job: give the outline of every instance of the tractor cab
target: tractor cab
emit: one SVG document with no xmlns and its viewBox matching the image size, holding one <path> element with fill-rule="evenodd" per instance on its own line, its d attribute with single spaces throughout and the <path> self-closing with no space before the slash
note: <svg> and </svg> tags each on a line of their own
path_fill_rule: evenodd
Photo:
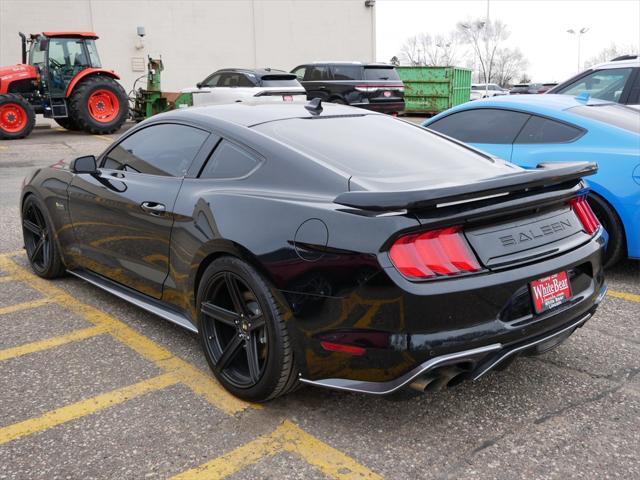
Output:
<svg viewBox="0 0 640 480">
<path fill-rule="evenodd" d="M 88 68 L 102 68 L 95 43 L 97 35 L 91 32 L 45 32 L 41 34 L 31 35 L 28 63 L 36 68 L 44 81 L 41 88 L 51 97 L 65 97 L 68 89 L 74 78 L 82 71 Z M 23 63 L 27 63 L 26 51 L 23 52 Z"/>
</svg>

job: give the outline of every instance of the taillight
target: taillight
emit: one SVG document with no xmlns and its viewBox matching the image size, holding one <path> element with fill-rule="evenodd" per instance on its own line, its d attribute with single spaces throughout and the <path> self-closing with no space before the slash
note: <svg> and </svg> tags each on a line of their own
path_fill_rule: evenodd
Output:
<svg viewBox="0 0 640 480">
<path fill-rule="evenodd" d="M 575 212 L 582 224 L 586 233 L 590 235 L 597 231 L 600 225 L 599 221 L 593 212 L 587 200 L 586 196 L 582 196 L 573 199 L 569 202 L 574 212 Z"/>
<path fill-rule="evenodd" d="M 374 92 L 380 90 L 396 90 L 400 92 L 404 92 L 404 84 L 382 84 L 378 85 L 370 84 L 363 84 L 361 85 L 356 85 L 354 88 L 359 91 L 364 92 Z"/>
<path fill-rule="evenodd" d="M 426 279 L 441 276 L 450 276 L 477 271 L 481 268 L 474 254 L 461 233 L 461 227 L 456 226 L 420 233 L 407 235 L 399 238 L 392 246 L 389 253 L 392 263 L 404 276 L 413 279 Z"/>
</svg>

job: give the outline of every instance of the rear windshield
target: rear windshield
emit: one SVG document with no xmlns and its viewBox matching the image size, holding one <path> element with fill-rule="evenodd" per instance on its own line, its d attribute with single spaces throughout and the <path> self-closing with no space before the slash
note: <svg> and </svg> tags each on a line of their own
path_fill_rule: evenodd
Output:
<svg viewBox="0 0 640 480">
<path fill-rule="evenodd" d="M 640 134 L 640 111 L 636 110 L 632 108 L 616 104 L 605 104 L 603 105 L 587 105 L 579 106 L 567 109 L 572 113 L 591 119 L 603 122 L 611 125 L 620 128 L 636 133 Z"/>
<path fill-rule="evenodd" d="M 401 80 L 394 68 L 378 67 L 364 67 L 364 80 Z"/>
<path fill-rule="evenodd" d="M 301 86 L 297 79 L 296 75 L 290 74 L 285 74 L 281 75 L 266 75 L 261 78 L 261 83 L 263 87 L 299 87 Z"/>
<path fill-rule="evenodd" d="M 366 179 L 397 188 L 400 183 L 402 188 L 417 189 L 430 184 L 454 184 L 495 176 L 500 170 L 493 160 L 420 127 L 382 115 L 356 115 L 358 116 L 304 118 L 290 119 L 259 124 L 253 128 L 294 148 L 348 175 L 352 175 L 357 179 Z"/>
</svg>

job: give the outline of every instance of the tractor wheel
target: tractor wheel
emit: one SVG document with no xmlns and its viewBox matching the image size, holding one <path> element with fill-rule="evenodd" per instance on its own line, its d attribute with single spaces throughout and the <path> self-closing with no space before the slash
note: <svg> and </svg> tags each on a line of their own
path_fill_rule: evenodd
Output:
<svg viewBox="0 0 640 480">
<path fill-rule="evenodd" d="M 58 118 L 54 119 L 56 123 L 65 129 L 73 131 L 79 131 L 83 129 L 75 122 L 73 118 L 69 117 L 65 118 Z"/>
<path fill-rule="evenodd" d="M 18 139 L 23 138 L 29 135 L 34 127 L 35 123 L 35 113 L 32 107 L 23 97 L 13 94 L 4 94 L 0 96 L 0 139 Z"/>
<path fill-rule="evenodd" d="M 121 128 L 128 116 L 128 98 L 125 91 L 119 83 L 111 77 L 99 76 L 91 76 L 80 82 L 71 95 L 68 103 L 69 107 L 69 118 L 83 130 L 93 134 L 110 134 Z"/>
</svg>

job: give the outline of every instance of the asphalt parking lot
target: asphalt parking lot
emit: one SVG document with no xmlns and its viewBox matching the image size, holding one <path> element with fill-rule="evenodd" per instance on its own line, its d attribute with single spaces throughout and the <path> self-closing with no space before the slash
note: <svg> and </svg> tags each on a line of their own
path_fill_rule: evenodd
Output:
<svg viewBox="0 0 640 480">
<path fill-rule="evenodd" d="M 443 392 L 381 398 L 307 388 L 262 406 L 246 404 L 226 394 L 211 376 L 195 336 L 72 277 L 49 282 L 38 279 L 29 271 L 23 251 L 17 203 L 22 179 L 31 169 L 53 163 L 64 157 L 100 153 L 117 135 L 100 137 L 53 128 L 37 128 L 28 139 L 0 143 L 0 427 L 0 479 L 179 478 L 183 479 L 380 478 L 640 478 L 640 262 L 625 261 L 608 273 L 609 293 L 596 316 L 557 349 L 537 358 L 518 358 L 509 369 Z"/>
</svg>

